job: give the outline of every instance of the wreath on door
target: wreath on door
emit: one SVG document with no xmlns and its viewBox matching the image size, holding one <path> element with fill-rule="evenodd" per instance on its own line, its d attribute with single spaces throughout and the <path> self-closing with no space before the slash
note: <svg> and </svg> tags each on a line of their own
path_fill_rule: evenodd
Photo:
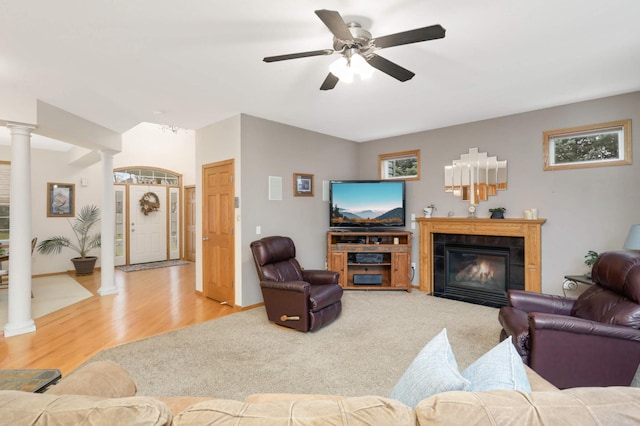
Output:
<svg viewBox="0 0 640 426">
<path fill-rule="evenodd" d="M 158 211 L 160 207 L 160 202 L 158 197 L 155 193 L 151 192 L 146 192 L 142 197 L 139 202 L 140 203 L 142 212 L 147 215 L 151 212 Z"/>
</svg>

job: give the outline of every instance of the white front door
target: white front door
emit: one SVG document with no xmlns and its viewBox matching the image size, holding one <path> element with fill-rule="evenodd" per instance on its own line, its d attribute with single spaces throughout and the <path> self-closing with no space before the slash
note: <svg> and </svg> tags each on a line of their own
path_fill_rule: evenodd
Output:
<svg viewBox="0 0 640 426">
<path fill-rule="evenodd" d="M 130 246 L 130 264 L 134 264 L 167 260 L 166 232 L 167 228 L 167 224 L 166 187 L 151 187 L 147 185 L 130 185 L 129 190 L 129 206 L 130 228 L 129 236 Z M 152 201 L 158 200 L 160 206 L 157 210 L 144 213 L 140 201 L 147 194 Z"/>
</svg>

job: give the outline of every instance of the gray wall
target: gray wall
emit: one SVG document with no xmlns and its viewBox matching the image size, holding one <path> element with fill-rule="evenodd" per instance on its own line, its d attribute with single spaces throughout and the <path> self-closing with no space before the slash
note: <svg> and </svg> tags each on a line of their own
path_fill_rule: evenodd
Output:
<svg viewBox="0 0 640 426">
<path fill-rule="evenodd" d="M 480 205 L 479 217 L 489 217 L 488 208 L 502 206 L 507 207 L 507 217 L 521 217 L 523 209 L 536 208 L 547 221 L 543 226 L 542 256 L 543 292 L 562 295 L 563 275 L 585 273 L 584 256 L 588 250 L 604 251 L 621 248 L 630 225 L 639 222 L 640 199 L 636 188 L 640 178 L 640 166 L 637 159 L 633 165 L 543 172 L 542 131 L 632 118 L 633 149 L 639 153 L 640 92 L 628 94 L 364 143 L 357 143 L 245 115 L 235 117 L 197 132 L 197 167 L 209 162 L 235 158 L 238 175 L 236 190 L 240 200 L 238 215 L 239 226 L 236 270 L 238 286 L 236 293 L 237 303 L 244 307 L 259 303 L 262 299 L 249 247 L 250 242 L 263 236 L 285 234 L 295 239 L 301 264 L 307 268 L 324 268 L 326 259 L 326 232 L 328 228 L 328 202 L 322 200 L 322 181 L 336 179 L 370 179 L 378 177 L 378 154 L 421 149 L 421 180 L 407 182 L 408 215 L 414 213 L 419 217 L 425 204 L 436 203 L 436 216 L 446 216 L 450 210 L 458 217 L 466 217 L 467 204 L 444 192 L 444 167 L 474 146 L 508 162 L 508 189 Z M 294 172 L 314 174 L 315 197 L 294 197 L 292 193 Z M 283 201 L 268 201 L 268 176 L 281 176 L 283 180 Z M 418 233 L 415 229 L 412 261 L 418 263 Z M 412 284 L 419 285 L 418 270 Z M 256 235 L 256 225 L 262 228 L 262 235 Z M 201 280 L 197 277 L 197 288 L 201 288 Z"/>
<path fill-rule="evenodd" d="M 284 235 L 292 237 L 296 244 L 298 261 L 307 269 L 324 269 L 326 260 L 326 236 L 329 218 L 329 202 L 323 200 L 322 181 L 334 179 L 352 179 L 357 177 L 358 149 L 357 143 L 242 114 L 241 133 L 242 182 L 241 186 L 242 236 L 242 306 L 248 306 L 263 301 L 249 245 L 253 240 L 272 235 Z M 314 174 L 314 197 L 293 197 L 293 173 Z M 283 201 L 268 201 L 268 176 L 281 176 L 283 181 Z M 261 235 L 256 235 L 256 225 L 261 227 Z"/>
<path fill-rule="evenodd" d="M 544 131 L 632 118 L 633 151 L 640 154 L 640 92 L 628 94 L 461 125 L 359 144 L 359 178 L 377 178 L 378 154 L 416 149 L 421 149 L 421 181 L 408 182 L 407 198 L 409 213 L 422 214 L 422 208 L 432 202 L 438 207 L 435 216 L 446 216 L 449 211 L 455 212 L 455 216 L 465 217 L 468 204 L 444 192 L 444 166 L 474 147 L 508 162 L 508 189 L 480 204 L 478 217 L 489 217 L 488 208 L 502 206 L 507 208 L 506 217 L 522 217 L 523 210 L 535 207 L 547 221 L 542 228 L 542 288 L 545 293 L 562 294 L 563 275 L 578 274 L 588 271 L 583 262 L 587 250 L 603 251 L 622 248 L 630 224 L 640 223 L 640 195 L 638 191 L 640 180 L 640 159 L 636 158 L 633 165 L 543 172 L 543 155 L 542 136 Z M 414 244 L 413 262 L 418 262 L 418 244 Z M 417 274 L 413 285 L 420 283 Z M 415 229 L 414 233 L 417 243 L 418 233 Z"/>
</svg>

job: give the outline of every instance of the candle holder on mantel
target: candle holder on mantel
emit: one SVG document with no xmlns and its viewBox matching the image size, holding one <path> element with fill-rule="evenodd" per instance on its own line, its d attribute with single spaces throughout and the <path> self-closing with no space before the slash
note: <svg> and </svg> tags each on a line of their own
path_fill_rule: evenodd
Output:
<svg viewBox="0 0 640 426">
<path fill-rule="evenodd" d="M 476 205 L 472 204 L 470 204 L 468 208 L 468 218 L 477 218 L 477 209 Z"/>
</svg>

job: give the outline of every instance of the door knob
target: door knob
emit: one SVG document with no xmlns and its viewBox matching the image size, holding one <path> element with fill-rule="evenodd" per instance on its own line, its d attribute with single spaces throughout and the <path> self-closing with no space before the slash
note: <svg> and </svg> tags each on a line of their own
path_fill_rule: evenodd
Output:
<svg viewBox="0 0 640 426">
<path fill-rule="evenodd" d="M 203 241 L 207 241 L 210 239 L 207 237 L 203 237 Z"/>
</svg>

